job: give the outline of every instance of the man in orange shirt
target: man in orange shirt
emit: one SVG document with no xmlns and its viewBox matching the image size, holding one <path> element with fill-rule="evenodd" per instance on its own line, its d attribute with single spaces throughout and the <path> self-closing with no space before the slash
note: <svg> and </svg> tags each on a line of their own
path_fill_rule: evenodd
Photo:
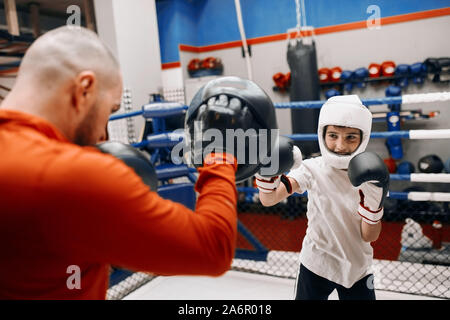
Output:
<svg viewBox="0 0 450 320">
<path fill-rule="evenodd" d="M 110 115 L 120 107 L 122 88 L 119 66 L 110 52 L 94 33 L 82 28 L 62 27 L 46 33 L 34 42 L 23 58 L 15 85 L 0 107 L 0 202 L 0 299 L 106 299 L 110 264 L 129 269 L 165 275 L 202 275 L 219 276 L 228 270 L 233 259 L 237 232 L 235 173 L 237 169 L 236 161 L 214 161 L 229 154 L 210 154 L 204 164 L 198 168 L 199 176 L 195 188 L 199 193 L 195 212 L 177 203 L 163 199 L 149 189 L 134 172 L 122 162 L 90 146 L 107 138 L 106 126 Z M 70 286 L 67 281 L 75 269 L 81 272 L 81 280 L 78 286 Z"/>
</svg>

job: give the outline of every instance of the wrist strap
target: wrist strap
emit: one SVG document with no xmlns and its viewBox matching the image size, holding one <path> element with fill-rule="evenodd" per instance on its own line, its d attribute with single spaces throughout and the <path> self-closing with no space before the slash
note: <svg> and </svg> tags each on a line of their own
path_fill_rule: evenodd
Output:
<svg viewBox="0 0 450 320">
<path fill-rule="evenodd" d="M 375 211 L 373 211 L 361 204 L 360 203 L 358 210 L 358 214 L 362 217 L 364 221 L 370 224 L 375 224 L 379 222 L 383 216 L 384 210 L 385 209 L 381 208 Z"/>
<path fill-rule="evenodd" d="M 284 184 L 286 188 L 288 193 L 291 194 L 292 192 L 292 186 L 290 181 L 288 177 L 283 174 L 284 175 L 281 175 L 280 179 L 283 184 Z"/>
</svg>

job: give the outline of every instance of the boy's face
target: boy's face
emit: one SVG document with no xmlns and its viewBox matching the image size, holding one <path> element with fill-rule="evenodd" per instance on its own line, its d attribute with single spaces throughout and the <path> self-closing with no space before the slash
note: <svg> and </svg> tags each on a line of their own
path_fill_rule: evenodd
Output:
<svg viewBox="0 0 450 320">
<path fill-rule="evenodd" d="M 325 140 L 325 144 L 328 149 L 333 152 L 340 155 L 349 155 L 353 153 L 359 146 L 361 142 L 362 137 L 362 133 L 360 129 L 338 126 L 328 125 L 326 128 L 324 140 Z"/>
</svg>

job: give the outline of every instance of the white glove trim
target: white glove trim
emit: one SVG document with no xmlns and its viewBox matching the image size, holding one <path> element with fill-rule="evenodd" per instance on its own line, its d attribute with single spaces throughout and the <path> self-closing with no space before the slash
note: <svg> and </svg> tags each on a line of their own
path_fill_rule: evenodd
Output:
<svg viewBox="0 0 450 320">
<path fill-rule="evenodd" d="M 377 224 L 381 219 L 384 213 L 384 209 L 382 208 L 378 209 L 377 211 L 373 211 L 365 207 L 361 204 L 360 204 L 358 209 L 358 213 L 363 219 L 366 223 L 371 224 Z"/>
<path fill-rule="evenodd" d="M 271 177 L 269 178 L 263 177 L 259 174 L 255 174 L 256 182 L 256 184 L 259 190 L 264 193 L 268 193 L 272 192 L 276 189 L 277 189 L 280 183 L 280 176 Z"/>
</svg>

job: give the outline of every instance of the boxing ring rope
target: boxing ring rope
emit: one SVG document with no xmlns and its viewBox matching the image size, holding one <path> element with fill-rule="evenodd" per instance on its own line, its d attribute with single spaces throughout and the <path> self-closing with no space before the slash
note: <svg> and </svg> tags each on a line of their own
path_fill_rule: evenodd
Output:
<svg viewBox="0 0 450 320">
<path fill-rule="evenodd" d="M 170 116 L 182 114 L 185 109 L 186 111 L 188 107 L 182 104 L 174 102 L 156 102 L 158 103 L 153 103 L 145 105 L 140 110 L 128 113 L 126 113 L 110 116 L 109 121 L 119 120 L 120 119 L 142 115 L 145 118 L 164 118 Z"/>
<path fill-rule="evenodd" d="M 399 96 L 367 99 L 362 100 L 363 104 L 367 106 L 389 104 L 410 104 L 434 102 L 445 101 L 450 101 L 450 92 L 438 92 L 436 93 L 412 94 Z M 129 113 L 125 113 L 111 116 L 109 120 L 111 121 L 134 116 L 142 115 L 146 118 L 163 117 L 180 114 L 189 107 L 179 103 L 165 102 L 161 102 L 159 103 L 152 103 L 143 106 L 141 110 Z M 274 104 L 275 108 L 284 109 L 303 109 L 320 108 L 326 102 L 321 100 L 319 101 L 302 101 L 296 102 L 276 103 Z"/>
<path fill-rule="evenodd" d="M 450 183 L 450 174 L 442 173 L 412 173 L 410 174 L 391 174 L 390 177 L 391 180 L 402 180 L 414 182 L 421 182 L 442 183 Z"/>
<path fill-rule="evenodd" d="M 367 99 L 362 99 L 362 103 L 366 106 L 378 105 L 391 104 L 409 104 L 424 103 L 444 101 L 450 101 L 450 92 L 438 92 L 436 93 L 412 94 L 392 97 L 388 97 Z M 311 109 L 320 108 L 327 101 L 322 100 L 320 101 L 300 101 L 294 102 L 278 103 L 274 104 L 276 108 L 285 109 Z"/>
<path fill-rule="evenodd" d="M 435 130 L 419 130 L 399 131 L 377 132 L 372 132 L 370 136 L 372 138 L 393 138 L 393 137 L 410 139 L 411 140 L 434 139 L 450 139 L 450 129 L 437 129 Z M 295 141 L 301 141 L 316 140 L 318 139 L 317 134 L 294 134 L 290 135 L 285 135 Z"/>
<path fill-rule="evenodd" d="M 387 195 L 388 198 L 395 199 L 403 200 L 420 201 L 448 202 L 450 202 L 450 193 L 434 192 L 417 192 L 415 191 L 405 192 L 389 191 Z M 248 194 L 252 194 L 259 193 L 258 188 L 246 187 L 237 187 L 238 192 L 242 192 Z M 295 193 L 290 196 L 301 197 L 307 197 L 307 192 L 301 194 Z"/>
</svg>

